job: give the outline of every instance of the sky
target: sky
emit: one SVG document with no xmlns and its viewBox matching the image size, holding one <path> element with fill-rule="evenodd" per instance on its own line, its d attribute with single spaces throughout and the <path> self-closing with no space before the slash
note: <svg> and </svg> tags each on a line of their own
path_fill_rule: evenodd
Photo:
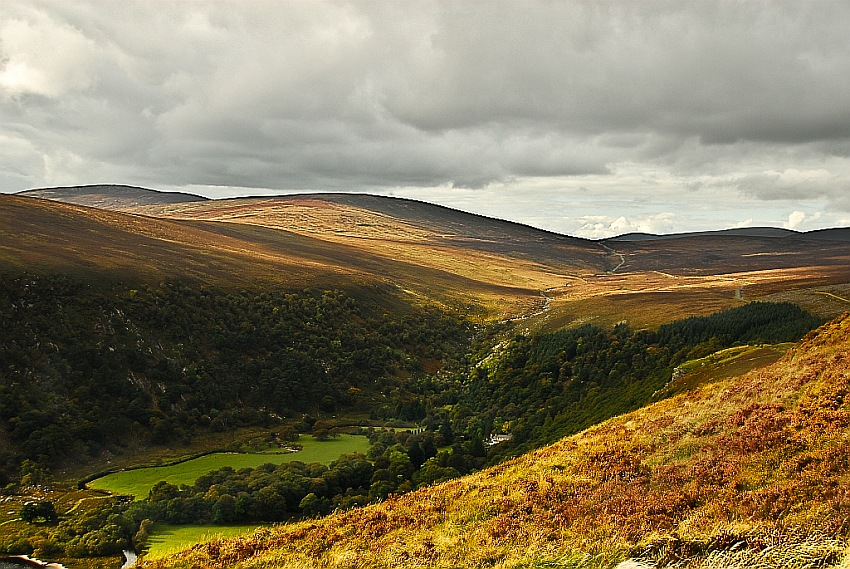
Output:
<svg viewBox="0 0 850 569">
<path fill-rule="evenodd" d="M 219 197 L 329 191 L 361 192 L 417 199 L 573 235 L 598 238 L 634 231 L 661 233 L 757 226 L 803 230 L 850 225 L 850 2 L 843 0 L 698 1 L 386 0 L 324 2 L 320 0 L 147 1 L 3 0 L 0 12 L 0 192 L 83 184 L 116 183 Z"/>
</svg>

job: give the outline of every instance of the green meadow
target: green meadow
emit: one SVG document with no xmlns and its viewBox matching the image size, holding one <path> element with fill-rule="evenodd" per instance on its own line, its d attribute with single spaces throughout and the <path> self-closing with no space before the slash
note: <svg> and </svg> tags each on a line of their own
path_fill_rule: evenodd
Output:
<svg viewBox="0 0 850 569">
<path fill-rule="evenodd" d="M 148 541 L 144 555 L 145 559 L 153 559 L 164 558 L 187 549 L 196 544 L 221 539 L 226 539 L 251 533 L 261 525 L 256 524 L 226 526 L 216 525 L 172 525 L 157 523 Z"/>
<path fill-rule="evenodd" d="M 133 495 L 137 500 L 146 499 L 150 489 L 158 482 L 163 480 L 178 486 L 183 484 L 191 485 L 201 476 L 226 466 L 236 469 L 256 467 L 266 463 L 279 464 L 292 461 L 329 464 L 341 455 L 358 452 L 365 453 L 370 445 L 366 436 L 344 434 L 321 442 L 308 435 L 301 436 L 298 442 L 304 447 L 300 451 L 288 453 L 277 451 L 270 451 L 254 453 L 216 453 L 172 465 L 141 468 L 121 471 L 96 479 L 88 484 L 89 488 L 107 491 L 114 494 Z"/>
</svg>

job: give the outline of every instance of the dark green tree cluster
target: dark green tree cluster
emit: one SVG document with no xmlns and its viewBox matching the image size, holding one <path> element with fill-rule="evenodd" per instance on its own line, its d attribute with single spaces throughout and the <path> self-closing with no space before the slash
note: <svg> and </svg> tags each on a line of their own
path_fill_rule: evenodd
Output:
<svg viewBox="0 0 850 569">
<path fill-rule="evenodd" d="M 559 438 L 579 431 L 613 416 L 639 408 L 652 400 L 653 395 L 669 381 L 674 367 L 690 359 L 702 357 L 717 350 L 739 344 L 795 341 L 823 322 L 796 306 L 786 303 L 752 303 L 742 307 L 721 312 L 711 316 L 689 318 L 663 326 L 657 331 L 635 331 L 622 324 L 609 330 L 588 326 L 530 337 L 517 336 L 505 351 L 488 366 L 476 369 L 449 417 L 455 431 L 471 437 L 492 432 L 510 432 L 512 441 L 494 446 L 490 454 L 493 461 L 553 442 Z"/>
<path fill-rule="evenodd" d="M 133 504 L 130 510 L 130 517 L 178 524 L 197 523 L 225 523 L 260 521 L 283 521 L 299 515 L 310 516 L 327 513 L 333 508 L 348 508 L 370 502 L 369 490 L 374 470 L 374 465 L 361 454 L 343 455 L 328 466 L 317 463 L 306 464 L 297 460 L 277 465 L 270 464 L 237 470 L 225 467 L 202 476 L 191 486 L 178 487 L 162 481 L 153 487 L 147 499 Z"/>
<path fill-rule="evenodd" d="M 813 329 L 823 324 L 824 320 L 814 316 L 797 306 L 789 303 L 752 302 L 737 308 L 719 312 L 707 317 L 690 317 L 660 327 L 656 335 L 658 343 L 673 350 L 681 349 L 705 343 L 712 343 L 722 346 L 729 346 L 752 343 L 771 344 L 785 342 L 795 342 Z"/>
<path fill-rule="evenodd" d="M 419 433 L 382 431 L 370 433 L 372 444 L 367 455 L 355 454 L 342 456 L 327 466 L 317 463 L 307 464 L 297 461 L 237 470 L 225 467 L 202 476 L 191 486 L 178 486 L 162 481 L 153 487 L 147 499 L 133 504 L 127 515 L 138 524 L 145 519 L 176 524 L 205 523 L 268 522 L 289 520 L 294 517 L 322 515 L 336 509 L 348 509 L 462 475 L 482 467 L 487 457 L 483 444 L 458 443 L 439 451 L 436 444 L 445 442 L 441 436 L 431 432 Z"/>
<path fill-rule="evenodd" d="M 401 494 L 414 489 L 440 482 L 469 473 L 484 466 L 486 459 L 486 450 L 480 440 L 462 441 L 447 437 L 444 433 L 428 430 L 418 433 L 385 431 L 368 433 L 372 443 L 367 456 L 374 461 L 375 470 L 370 488 L 370 496 L 377 498 L 384 498 L 391 494 Z"/>
<path fill-rule="evenodd" d="M 57 516 L 54 504 L 49 501 L 42 501 L 38 502 L 29 502 L 23 505 L 19 512 L 19 516 L 24 522 L 33 523 L 37 521 L 49 522 L 53 522 L 57 521 Z"/>
<path fill-rule="evenodd" d="M 376 400 L 410 418 L 422 415 L 417 395 L 404 380 L 447 358 L 463 357 L 471 327 L 458 317 L 436 310 L 406 305 L 387 291 L 289 290 L 233 291 L 174 283 L 132 288 L 115 285 L 96 286 L 65 277 L 6 276 L 0 278 L 0 418 L 18 452 L 0 456 L 5 472 L 14 472 L 24 456 L 44 465 L 85 454 L 95 455 L 106 448 L 118 449 L 129 442 L 167 443 L 184 440 L 203 430 L 227 430 L 246 425 L 263 425 L 298 414 L 373 410 Z"/>
</svg>

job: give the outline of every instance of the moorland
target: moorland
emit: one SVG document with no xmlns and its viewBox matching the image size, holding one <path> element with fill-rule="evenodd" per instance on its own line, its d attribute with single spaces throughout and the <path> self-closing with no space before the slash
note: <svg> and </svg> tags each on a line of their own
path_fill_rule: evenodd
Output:
<svg viewBox="0 0 850 569">
<path fill-rule="evenodd" d="M 850 240 L 845 229 L 805 233 L 771 230 L 730 231 L 589 241 L 409 200 L 350 194 L 324 194 L 219 200 L 120 186 L 43 189 L 0 198 L 0 316 L 2 320 L 0 465 L 5 511 L 0 513 L 0 552 L 29 554 L 75 567 L 119 567 L 121 550 L 136 549 L 155 567 L 248 566 L 612 566 L 631 556 L 659 566 L 708 563 L 715 555 L 735 559 L 803 549 L 820 565 L 838 564 L 846 552 L 845 482 L 840 456 L 847 437 L 847 369 L 841 358 L 850 296 Z M 267 529 L 155 561 L 154 548 L 187 524 L 212 537 L 216 528 Z M 214 460 L 207 472 L 192 469 L 202 454 Z M 154 480 L 169 467 L 186 475 Z M 109 486 L 122 476 L 143 485 Z"/>
</svg>

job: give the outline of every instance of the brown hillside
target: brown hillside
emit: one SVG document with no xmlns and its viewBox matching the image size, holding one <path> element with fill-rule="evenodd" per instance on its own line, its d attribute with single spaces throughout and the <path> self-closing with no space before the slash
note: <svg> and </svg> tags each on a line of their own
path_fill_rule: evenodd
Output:
<svg viewBox="0 0 850 569">
<path fill-rule="evenodd" d="M 322 195 L 229 199 L 145 208 L 144 212 L 167 218 L 225 222 L 281 229 L 341 245 L 346 245 L 392 261 L 401 261 L 498 284 L 507 284 L 539 290 L 561 285 L 573 275 L 589 276 L 605 269 L 605 251 L 596 243 L 545 232 L 528 227 L 494 220 L 422 203 L 371 196 L 336 196 Z"/>
<path fill-rule="evenodd" d="M 78 206 L 38 199 L 4 195 L 0 197 L 0 265 L 38 272 L 60 272 L 118 279 L 189 279 L 226 286 L 334 286 L 374 282 L 407 291 L 412 295 L 467 308 L 474 307 L 493 317 L 515 316 L 531 310 L 542 301 L 538 291 L 566 278 L 558 271 L 572 269 L 567 259 L 561 266 L 553 267 L 510 255 L 490 253 L 460 245 L 432 242 L 432 235 L 390 219 L 375 219 L 378 215 L 339 207 L 328 213 L 324 202 L 297 207 L 302 226 L 276 214 L 275 206 L 259 208 L 252 202 L 247 205 L 229 200 L 212 215 L 166 219 Z M 315 218 L 321 220 L 316 230 L 305 230 Z M 375 222 L 366 226 L 363 218 Z M 226 222 L 237 217 L 241 222 Z"/>
<path fill-rule="evenodd" d="M 122 210 L 142 206 L 193 201 L 202 201 L 208 199 L 201 196 L 179 192 L 165 192 L 143 188 L 123 185 L 100 184 L 96 185 L 61 187 L 28 190 L 17 194 L 22 196 L 46 199 L 72 204 L 112 210 Z"/>
<path fill-rule="evenodd" d="M 541 450 L 477 474 L 386 501 L 375 506 L 259 532 L 251 537 L 202 545 L 176 558 L 144 564 L 145 568 L 232 567 L 240 568 L 331 567 L 610 567 L 632 556 L 659 567 L 827 567 L 849 561 L 850 495 L 850 316 L 846 315 L 807 337 L 776 364 L 741 377 L 721 380 L 600 425 Z"/>
<path fill-rule="evenodd" d="M 850 271 L 850 242 L 816 240 L 803 237 L 774 238 L 748 235 L 709 235 L 641 242 L 611 242 L 608 246 L 414 201 L 366 195 L 336 194 L 233 199 L 159 206 L 139 211 L 171 218 L 212 220 L 279 228 L 358 250 L 392 261 L 405 262 L 495 284 L 508 280 L 511 285 L 543 292 L 546 309 L 527 321 L 527 327 L 549 329 L 589 322 L 606 326 L 624 320 L 637 327 L 655 326 L 678 318 L 709 313 L 778 294 L 823 316 L 834 317 L 850 308 Z M 526 307 L 534 311 L 533 296 Z"/>
<path fill-rule="evenodd" d="M 110 205 L 123 204 L 124 213 L 63 206 L 42 200 L 18 201 L 9 195 L 0 200 L 0 214 L 10 221 L 2 227 L 7 262 L 21 266 L 83 271 L 101 270 L 159 278 L 189 278 L 235 286 L 267 283 L 324 286 L 348 281 L 385 283 L 419 297 L 478 311 L 483 318 L 523 318 L 523 328 L 550 330 L 586 323 L 608 326 L 624 321 L 637 328 L 650 327 L 688 316 L 708 314 L 754 300 L 792 301 L 821 316 L 833 318 L 850 308 L 850 240 L 814 239 L 805 234 L 780 235 L 708 234 L 638 241 L 591 242 L 411 200 L 356 194 L 327 194 L 171 202 L 156 191 L 113 186 L 67 189 L 73 199 L 98 200 L 106 193 Z M 48 196 L 61 189 L 33 191 Z M 26 202 L 33 207 L 29 213 L 21 208 Z"/>
<path fill-rule="evenodd" d="M 286 253 L 286 243 L 300 238 L 280 232 L 276 234 L 277 246 L 261 246 L 244 238 L 216 233 L 215 227 L 169 221 L 37 199 L 0 195 L 0 263 L 14 269 L 41 272 L 64 272 L 80 275 L 102 275 L 110 278 L 147 279 L 181 278 L 240 286 L 256 281 L 298 285 L 312 282 L 319 276 L 332 280 L 360 273 L 356 268 L 316 262 Z"/>
</svg>

